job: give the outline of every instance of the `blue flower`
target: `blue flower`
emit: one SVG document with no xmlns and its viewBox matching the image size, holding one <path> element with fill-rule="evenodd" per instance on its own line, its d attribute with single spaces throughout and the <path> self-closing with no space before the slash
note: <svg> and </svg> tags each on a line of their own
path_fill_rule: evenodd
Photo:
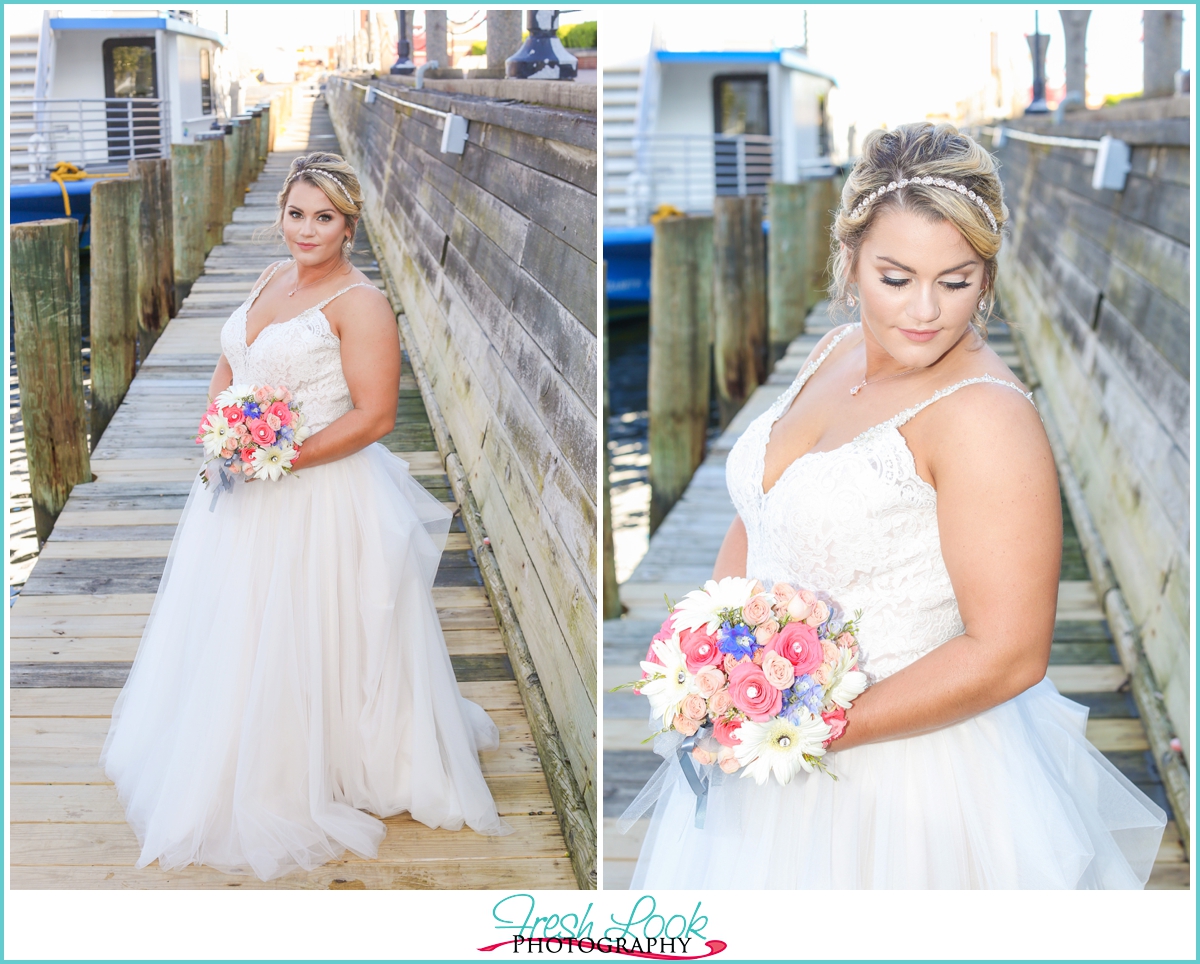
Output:
<svg viewBox="0 0 1200 964">
<path fill-rule="evenodd" d="M 798 722 L 798 718 L 802 708 L 815 715 L 819 715 L 824 702 L 824 690 L 809 674 L 802 674 L 795 682 L 792 687 L 783 692 L 783 705 L 781 713 L 794 723 Z"/>
<path fill-rule="evenodd" d="M 752 657 L 755 650 L 759 647 L 751 629 L 747 626 L 741 625 L 734 626 L 727 622 L 720 627 L 717 634 L 720 652 L 733 655 L 735 658 Z"/>
<path fill-rule="evenodd" d="M 255 402 L 249 402 L 244 405 L 244 413 L 247 418 L 257 418 L 261 417 L 261 410 Z"/>
<path fill-rule="evenodd" d="M 279 434 L 280 437 L 287 441 L 292 441 L 294 437 L 294 433 L 292 429 L 288 427 L 281 427 Z"/>
</svg>

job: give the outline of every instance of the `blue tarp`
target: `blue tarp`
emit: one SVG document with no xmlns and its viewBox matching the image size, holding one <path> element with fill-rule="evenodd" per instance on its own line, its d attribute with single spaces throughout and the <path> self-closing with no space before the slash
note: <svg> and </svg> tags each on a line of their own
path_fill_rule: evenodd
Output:
<svg viewBox="0 0 1200 964">
<path fill-rule="evenodd" d="M 61 187 L 56 182 L 46 181 L 27 184 L 15 184 L 10 186 L 10 223 L 15 223 L 63 217 L 65 213 Z M 90 211 L 90 190 L 96 179 L 65 182 L 71 206 L 71 217 L 81 222 L 81 248 L 90 245 L 90 231 L 85 229 Z"/>
</svg>

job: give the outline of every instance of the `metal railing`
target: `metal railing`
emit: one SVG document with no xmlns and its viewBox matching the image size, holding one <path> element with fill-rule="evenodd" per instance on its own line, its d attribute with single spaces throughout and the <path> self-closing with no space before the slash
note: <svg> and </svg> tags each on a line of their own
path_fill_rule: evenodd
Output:
<svg viewBox="0 0 1200 964">
<path fill-rule="evenodd" d="M 12 97 L 10 104 L 9 164 L 12 181 L 16 183 L 44 180 L 57 162 L 67 162 L 92 172 L 121 170 L 133 158 L 168 157 L 170 152 L 170 129 L 167 101 L 160 99 L 141 98 L 57 99 Z"/>
</svg>

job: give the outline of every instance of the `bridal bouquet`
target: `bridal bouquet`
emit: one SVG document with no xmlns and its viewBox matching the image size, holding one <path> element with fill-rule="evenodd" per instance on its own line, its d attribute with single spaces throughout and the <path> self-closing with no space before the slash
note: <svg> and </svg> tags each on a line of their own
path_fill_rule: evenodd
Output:
<svg viewBox="0 0 1200 964">
<path fill-rule="evenodd" d="M 642 668 L 643 679 L 626 685 L 649 699 L 653 716 L 663 719 L 663 734 L 673 729 L 684 735 L 693 760 L 702 765 L 717 764 L 726 774 L 741 771 L 763 785 L 772 772 L 780 784 L 786 785 L 801 771 L 828 770 L 822 760 L 826 748 L 846 727 L 845 711 L 867 686 L 866 676 L 858 670 L 855 620 L 838 621 L 828 604 L 811 592 L 778 582 L 767 592 L 757 580 L 729 576 L 690 593 L 679 602 L 652 641 Z"/>
<path fill-rule="evenodd" d="M 206 458 L 201 474 L 207 487 L 209 481 L 208 466 L 215 461 L 219 462 L 219 474 L 222 487 L 229 488 L 233 480 L 224 471 L 242 475 L 247 482 L 251 479 L 276 480 L 291 469 L 303 441 L 309 435 L 299 405 L 285 387 L 232 386 L 219 394 L 209 406 L 200 423 L 195 443 L 203 445 Z"/>
</svg>

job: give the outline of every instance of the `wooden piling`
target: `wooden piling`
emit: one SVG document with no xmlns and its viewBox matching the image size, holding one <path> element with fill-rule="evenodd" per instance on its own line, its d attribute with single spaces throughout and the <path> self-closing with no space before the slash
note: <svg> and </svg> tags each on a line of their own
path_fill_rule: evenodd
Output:
<svg viewBox="0 0 1200 964">
<path fill-rule="evenodd" d="M 829 285 L 828 264 L 831 251 L 831 234 L 833 215 L 839 203 L 841 178 L 822 178 L 808 182 L 810 191 L 809 200 L 811 207 L 809 214 L 810 234 L 809 249 L 810 253 L 808 277 L 807 298 L 809 309 L 824 298 Z"/>
<path fill-rule="evenodd" d="M 273 94 L 270 99 L 270 108 L 268 117 L 267 154 L 274 152 L 276 139 L 280 123 L 283 99 L 280 94 Z"/>
<path fill-rule="evenodd" d="M 726 426 L 756 388 L 766 380 L 768 346 L 765 249 L 762 226 L 763 209 L 761 196 L 719 196 L 714 199 L 713 251 L 713 340 L 714 366 L 721 424 Z"/>
<path fill-rule="evenodd" d="M 812 230 L 809 220 L 810 206 L 808 202 L 814 181 L 791 184 L 772 182 L 769 187 L 768 282 L 768 328 L 771 360 L 776 360 L 784 354 L 791 341 L 804 332 L 809 305 L 807 291 L 810 273 Z"/>
<path fill-rule="evenodd" d="M 604 620 L 621 617 L 622 609 L 615 567 L 615 559 L 611 513 L 611 465 L 609 447 L 608 426 L 610 417 L 608 329 L 608 306 L 606 292 L 607 262 L 603 262 L 602 289 L 605 293 L 603 319 L 604 353 L 603 406 L 603 451 L 604 455 L 603 490 L 603 563 L 604 567 L 603 604 Z"/>
<path fill-rule="evenodd" d="M 694 472 L 703 459 L 710 406 L 711 362 L 711 327 L 714 244 L 714 219 L 709 217 L 668 218 L 657 223 L 652 247 L 649 364 L 650 533 L 654 532 L 685 489 Z"/>
<path fill-rule="evenodd" d="M 204 181 L 202 195 L 204 227 L 204 250 L 205 256 L 216 246 L 222 243 L 224 222 L 223 218 L 225 203 L 224 192 L 225 148 L 224 136 L 199 142 L 203 150 L 202 168 Z"/>
<path fill-rule="evenodd" d="M 156 228 L 160 289 L 164 297 L 160 314 L 161 322 L 160 328 L 152 334 L 155 341 L 163 328 L 176 312 L 176 306 L 183 301 L 176 296 L 174 265 L 174 199 L 172 167 L 169 159 L 156 159 L 154 163 L 159 186 L 160 204 Z M 153 343 L 153 339 L 145 348 L 146 354 Z M 140 357 L 145 357 L 139 344 Z"/>
<path fill-rule="evenodd" d="M 224 140 L 224 161 L 221 224 L 226 224 L 232 221 L 232 211 L 242 202 L 239 192 L 242 130 L 235 122 L 226 128 Z"/>
<path fill-rule="evenodd" d="M 270 150 L 270 127 L 271 109 L 269 102 L 263 106 L 261 116 L 259 144 L 260 162 L 260 171 L 265 166 L 265 162 Z"/>
<path fill-rule="evenodd" d="M 47 538 L 74 485 L 91 481 L 83 387 L 79 260 L 79 222 L 71 217 L 15 224 L 10 227 L 10 281 L 16 355 L 27 460 L 35 524 L 39 545 Z"/>
<path fill-rule="evenodd" d="M 171 149 L 173 196 L 173 254 L 175 282 L 179 304 L 190 292 L 192 285 L 202 272 L 204 267 L 205 219 L 206 212 L 204 201 L 205 175 L 203 164 L 205 150 L 202 142 L 195 144 L 172 144 Z"/>
<path fill-rule="evenodd" d="M 130 175 L 140 180 L 141 206 L 139 255 L 137 260 L 139 297 L 138 354 L 143 361 L 166 324 L 173 315 L 176 303 L 174 287 L 173 206 L 169 160 L 164 159 L 134 159 L 129 162 Z"/>
<path fill-rule="evenodd" d="M 138 260 L 141 254 L 141 198 L 143 181 L 135 178 L 102 179 L 93 186 L 91 195 L 90 340 L 91 407 L 89 423 L 93 449 L 123 398 L 136 372 L 139 311 L 139 275 Z"/>
</svg>

